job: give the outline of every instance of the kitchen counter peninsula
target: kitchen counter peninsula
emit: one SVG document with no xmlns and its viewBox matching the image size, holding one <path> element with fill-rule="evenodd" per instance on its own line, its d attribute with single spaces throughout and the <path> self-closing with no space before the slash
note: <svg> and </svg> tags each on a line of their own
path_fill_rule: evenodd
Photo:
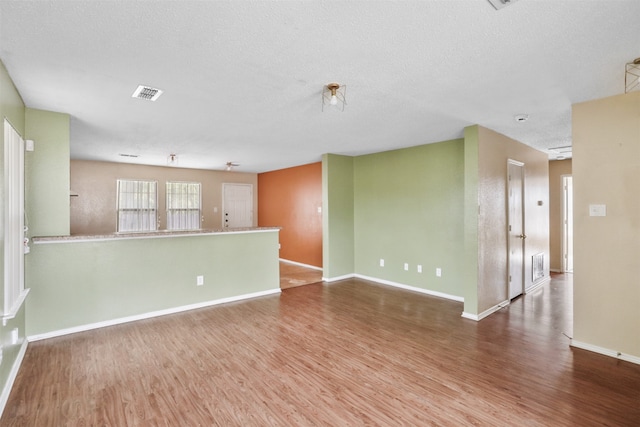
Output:
<svg viewBox="0 0 640 427">
<path fill-rule="evenodd" d="M 279 227 L 258 227 L 242 229 L 178 231 L 161 231 L 149 233 L 125 233 L 39 237 L 33 237 L 30 252 L 24 257 L 29 273 L 25 279 L 25 287 L 31 288 L 26 302 L 27 334 L 30 340 L 40 339 L 233 301 L 279 293 Z"/>
</svg>

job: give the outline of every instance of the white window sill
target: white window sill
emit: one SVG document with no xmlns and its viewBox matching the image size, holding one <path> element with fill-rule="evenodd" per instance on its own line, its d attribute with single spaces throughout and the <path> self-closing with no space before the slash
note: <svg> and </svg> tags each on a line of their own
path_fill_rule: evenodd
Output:
<svg viewBox="0 0 640 427">
<path fill-rule="evenodd" d="M 22 292 L 14 304 L 10 311 L 2 316 L 2 322 L 3 326 L 6 326 L 8 321 L 14 318 L 23 305 L 30 290 L 29 288 L 22 291 Z"/>
</svg>

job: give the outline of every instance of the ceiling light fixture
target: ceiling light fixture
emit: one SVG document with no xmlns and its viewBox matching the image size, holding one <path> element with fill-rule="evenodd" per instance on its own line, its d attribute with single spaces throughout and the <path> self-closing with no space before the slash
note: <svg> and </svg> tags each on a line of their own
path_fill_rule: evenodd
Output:
<svg viewBox="0 0 640 427">
<path fill-rule="evenodd" d="M 631 62 L 626 64 L 625 75 L 625 93 L 640 90 L 640 58 L 637 58 Z"/>
<path fill-rule="evenodd" d="M 167 165 L 170 166 L 178 166 L 178 157 L 177 155 L 172 153 L 167 158 Z"/>
<path fill-rule="evenodd" d="M 346 104 L 346 85 L 342 85 L 342 86 L 337 83 L 330 83 L 323 87 L 322 96 L 322 111 L 329 107 L 343 111 Z"/>
<path fill-rule="evenodd" d="M 235 167 L 239 166 L 239 163 L 231 162 L 227 162 L 226 165 L 225 171 L 230 171 Z"/>
<path fill-rule="evenodd" d="M 140 85 L 134 92 L 132 95 L 133 98 L 143 99 L 145 100 L 156 101 L 163 92 L 161 89 L 153 88 L 148 86 Z"/>
</svg>

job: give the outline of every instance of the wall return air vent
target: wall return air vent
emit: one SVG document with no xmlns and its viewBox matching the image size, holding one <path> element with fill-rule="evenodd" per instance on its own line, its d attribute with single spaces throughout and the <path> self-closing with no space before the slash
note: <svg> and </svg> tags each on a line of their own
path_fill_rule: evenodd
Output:
<svg viewBox="0 0 640 427">
<path fill-rule="evenodd" d="M 156 101 L 163 92 L 163 91 L 159 89 L 141 85 L 133 92 L 132 96 L 133 98 L 146 99 L 144 100 Z"/>
</svg>

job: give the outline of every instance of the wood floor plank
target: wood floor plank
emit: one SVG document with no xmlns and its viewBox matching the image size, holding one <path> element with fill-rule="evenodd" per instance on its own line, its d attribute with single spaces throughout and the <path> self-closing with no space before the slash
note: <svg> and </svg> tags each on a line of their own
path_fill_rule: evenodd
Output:
<svg viewBox="0 0 640 427">
<path fill-rule="evenodd" d="M 294 287 L 305 285 L 313 283 L 318 283 L 322 281 L 322 270 L 320 270 L 309 268 L 289 262 L 280 261 L 280 289 L 288 289 Z"/>
<path fill-rule="evenodd" d="M 320 283 L 285 290 L 280 294 L 31 343 L 0 422 L 2 426 L 359 426 L 363 425 L 462 426 L 639 426 L 640 417 L 640 366 L 569 347 L 571 331 L 571 276 L 559 275 L 547 286 L 522 298 L 478 323 L 461 318 L 462 304 L 354 279 L 328 285 Z"/>
</svg>

